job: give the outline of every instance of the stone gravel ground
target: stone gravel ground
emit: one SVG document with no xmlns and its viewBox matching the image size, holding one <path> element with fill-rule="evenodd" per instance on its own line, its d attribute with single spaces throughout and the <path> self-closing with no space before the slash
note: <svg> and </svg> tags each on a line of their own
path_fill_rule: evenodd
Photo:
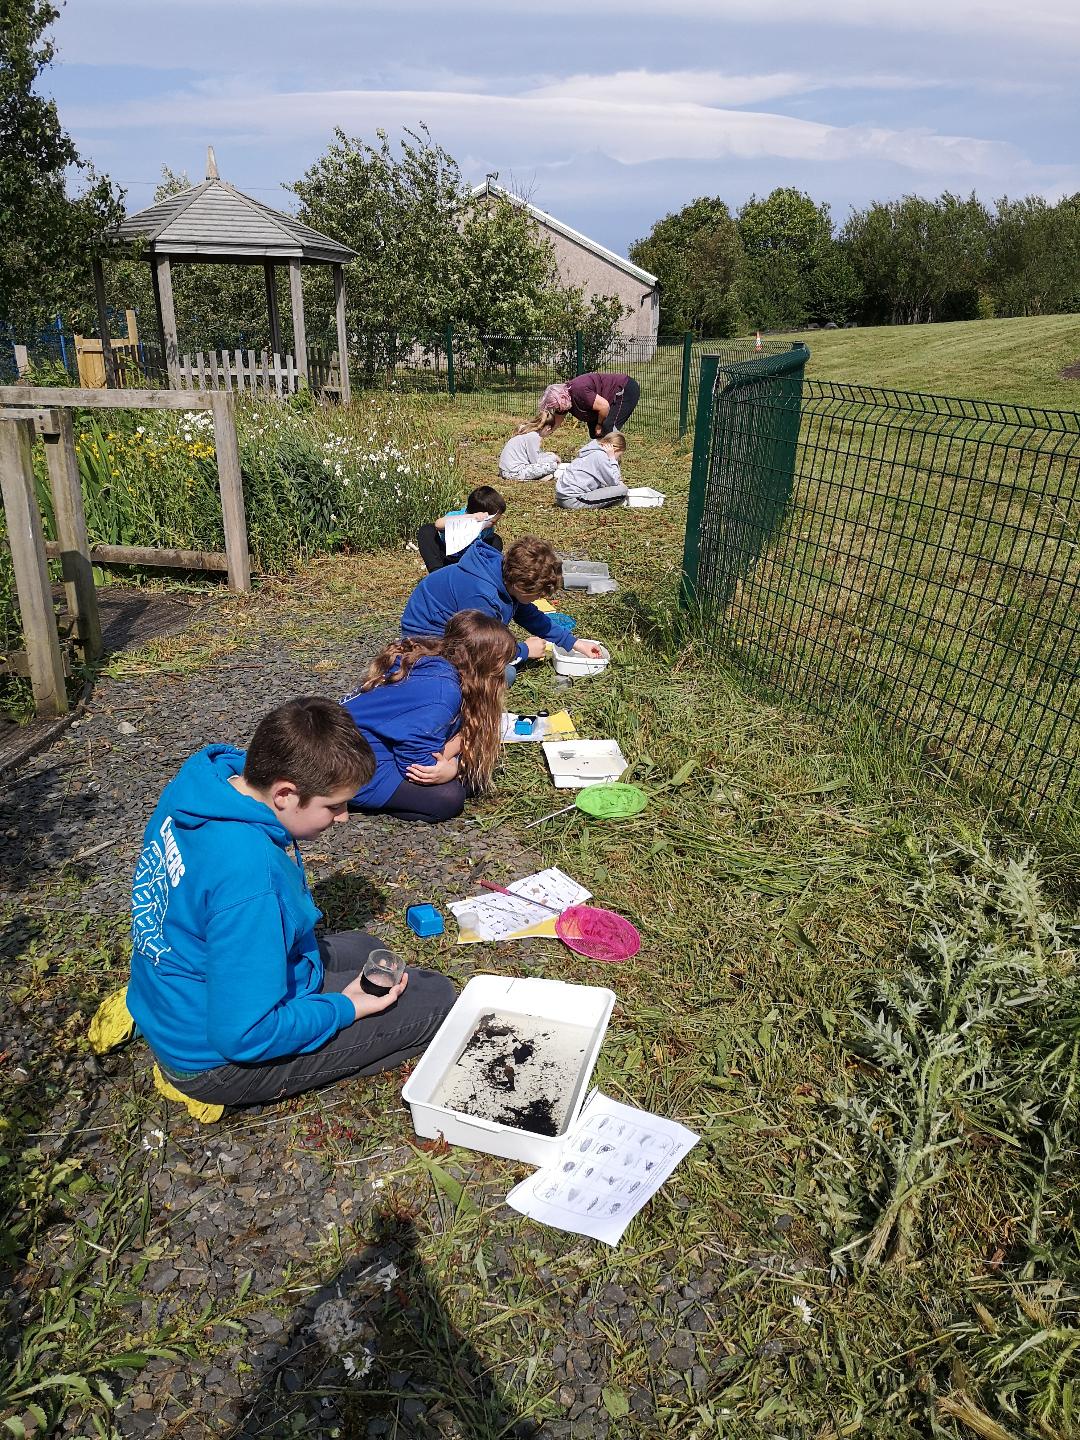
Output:
<svg viewBox="0 0 1080 1440">
<path fill-rule="evenodd" d="M 35 1248 L 14 1243 L 5 1336 L 8 1357 L 40 1321 L 46 1288 L 85 1265 L 86 1284 L 73 1288 L 75 1320 L 85 1324 L 86 1371 L 105 1356 L 157 1346 L 163 1353 L 101 1370 L 118 1402 L 97 1433 L 76 1405 L 56 1432 L 134 1436 L 287 1435 L 579 1437 L 658 1434 L 657 1405 L 691 1415 L 708 1391 L 729 1266 L 707 1247 L 673 1255 L 661 1285 L 643 1288 L 634 1257 L 526 1223 L 500 1204 L 524 1168 L 476 1155 L 419 1155 L 400 1093 L 403 1072 L 200 1127 L 154 1094 L 141 1041 L 98 1063 L 81 1040 L 94 1005 L 123 975 L 130 879 L 145 823 L 166 777 L 203 743 L 225 740 L 243 744 L 266 709 L 298 693 L 344 694 L 387 633 L 382 622 L 340 607 L 334 624 L 283 623 L 281 604 L 234 608 L 195 622 L 212 649 L 233 626 L 243 637 L 208 663 L 123 664 L 98 682 L 84 713 L 61 740 L 0 783 L 0 948 L 8 992 L 0 1039 L 19 1106 L 9 1138 L 24 1155 L 41 1146 L 40 1171 L 72 1163 L 51 1204 L 37 1196 Z M 466 895 L 479 864 L 502 880 L 541 867 L 542 859 L 504 831 L 487 830 L 468 816 L 432 830 L 358 816 L 307 846 L 306 860 L 317 897 L 333 928 L 367 926 L 463 982 L 474 969 L 557 974 L 552 947 L 533 942 L 496 952 L 458 951 L 446 940 L 411 944 L 402 920 L 407 903 Z M 628 1390 L 609 1387 L 613 1357 L 638 1350 L 646 1383 Z M 520 1280 L 528 1275 L 531 1296 L 522 1315 Z M 454 1193 L 454 1177 L 469 1181 L 465 1201 Z"/>
</svg>

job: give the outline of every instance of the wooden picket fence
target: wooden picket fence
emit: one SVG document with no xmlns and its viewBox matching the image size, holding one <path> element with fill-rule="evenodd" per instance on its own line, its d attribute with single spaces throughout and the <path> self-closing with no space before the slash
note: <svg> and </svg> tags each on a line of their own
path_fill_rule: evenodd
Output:
<svg viewBox="0 0 1080 1440">
<path fill-rule="evenodd" d="M 182 355 L 179 365 L 179 389 L 257 391 L 280 396 L 294 394 L 305 380 L 292 354 L 280 355 L 274 352 L 238 349 L 233 351 L 223 350 Z M 340 370 L 337 353 L 313 350 L 308 353 L 308 385 L 318 394 L 340 393 Z"/>
</svg>

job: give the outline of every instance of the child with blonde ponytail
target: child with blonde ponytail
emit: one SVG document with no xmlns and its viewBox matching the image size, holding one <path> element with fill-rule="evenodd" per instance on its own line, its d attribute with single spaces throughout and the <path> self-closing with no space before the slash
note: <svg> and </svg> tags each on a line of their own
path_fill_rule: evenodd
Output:
<svg viewBox="0 0 1080 1440">
<path fill-rule="evenodd" d="M 386 646 L 372 661 L 359 692 L 342 702 L 375 756 L 375 774 L 354 796 L 353 807 L 369 813 L 384 813 L 406 820 L 436 823 L 456 817 L 463 811 L 466 796 L 489 787 L 500 750 L 500 728 L 507 667 L 515 657 L 517 645 L 505 624 L 477 610 L 464 610 L 451 617 L 442 636 L 404 637 Z"/>
<path fill-rule="evenodd" d="M 518 426 L 513 437 L 503 447 L 499 460 L 499 474 L 502 479 L 527 481 L 547 478 L 553 475 L 561 459 L 554 452 L 541 450 L 541 441 L 551 435 L 561 422 L 562 417 L 542 404 L 534 418 Z"/>
</svg>

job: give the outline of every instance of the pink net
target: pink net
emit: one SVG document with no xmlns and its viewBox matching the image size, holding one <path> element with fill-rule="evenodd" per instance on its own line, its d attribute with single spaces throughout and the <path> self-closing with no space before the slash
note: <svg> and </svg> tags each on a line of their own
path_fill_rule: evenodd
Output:
<svg viewBox="0 0 1080 1440">
<path fill-rule="evenodd" d="M 639 932 L 627 919 L 602 908 L 578 905 L 570 907 L 561 913 L 556 923 L 556 930 L 559 937 L 570 949 L 589 958 L 612 963 L 621 962 L 638 953 L 641 943 Z"/>
</svg>

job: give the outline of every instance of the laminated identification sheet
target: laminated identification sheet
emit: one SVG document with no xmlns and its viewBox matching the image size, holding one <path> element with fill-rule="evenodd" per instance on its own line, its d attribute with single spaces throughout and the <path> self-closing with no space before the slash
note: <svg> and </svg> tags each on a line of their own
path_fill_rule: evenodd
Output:
<svg viewBox="0 0 1080 1440">
<path fill-rule="evenodd" d="M 459 554 L 478 538 L 485 528 L 486 515 L 465 514 L 463 515 L 446 515 L 445 520 L 444 537 L 447 556 Z"/>
<path fill-rule="evenodd" d="M 589 900 L 591 893 L 557 868 L 553 867 L 511 883 L 507 888 L 515 892 L 512 896 L 493 892 L 450 903 L 449 908 L 456 918 L 459 927 L 458 944 L 525 938 L 535 936 L 556 937 L 555 917 L 549 906 L 560 912 L 570 906 Z M 545 903 L 539 905 L 530 903 L 530 897 Z"/>
<path fill-rule="evenodd" d="M 516 712 L 503 712 L 501 724 L 501 738 L 504 743 L 537 742 L 555 739 L 576 740 L 577 736 L 573 720 L 567 711 L 562 710 L 544 717 L 537 717 L 531 734 L 517 734 L 514 730 L 515 723 L 520 717 Z"/>
<path fill-rule="evenodd" d="M 557 1160 L 541 1168 L 507 1195 L 507 1204 L 541 1223 L 616 1245 L 633 1217 L 656 1192 L 700 1138 L 676 1122 L 619 1103 L 594 1090 L 565 1142 Z"/>
</svg>

